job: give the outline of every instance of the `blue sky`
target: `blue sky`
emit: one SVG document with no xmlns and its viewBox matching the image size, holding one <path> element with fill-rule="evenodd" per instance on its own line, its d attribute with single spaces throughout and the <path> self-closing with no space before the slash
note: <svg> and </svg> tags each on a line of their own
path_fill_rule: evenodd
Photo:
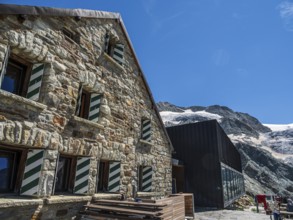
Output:
<svg viewBox="0 0 293 220">
<path fill-rule="evenodd" d="M 75 0 L 68 1 L 52 0 L 48 1 L 18 0 L 0 0 L 1 3 L 21 4 L 68 8 L 82 8 L 107 11 L 120 12 L 156 101 L 167 101 L 180 106 L 200 105 L 205 106 L 217 104 L 227 106 L 236 111 L 245 112 L 257 117 L 262 123 L 293 123 L 293 103 L 292 99 L 293 89 L 293 0 L 203 0 L 126 0 L 122 1 L 112 0 L 79 1 Z"/>
</svg>

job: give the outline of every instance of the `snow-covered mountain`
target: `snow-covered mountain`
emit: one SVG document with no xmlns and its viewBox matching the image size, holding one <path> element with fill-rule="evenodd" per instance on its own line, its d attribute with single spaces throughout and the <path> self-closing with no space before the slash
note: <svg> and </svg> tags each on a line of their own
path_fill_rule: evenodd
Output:
<svg viewBox="0 0 293 220">
<path fill-rule="evenodd" d="M 179 107 L 167 102 L 159 102 L 157 105 L 166 127 L 181 124 L 192 123 L 207 120 L 216 119 L 221 125 L 239 151 L 242 157 L 242 161 L 245 177 L 247 191 L 252 194 L 267 193 L 279 193 L 287 195 L 293 194 L 293 124 L 283 125 L 276 125 L 262 124 L 255 118 L 245 113 L 235 112 L 227 107 L 217 105 L 206 107 L 197 106 L 185 107 Z"/>
</svg>

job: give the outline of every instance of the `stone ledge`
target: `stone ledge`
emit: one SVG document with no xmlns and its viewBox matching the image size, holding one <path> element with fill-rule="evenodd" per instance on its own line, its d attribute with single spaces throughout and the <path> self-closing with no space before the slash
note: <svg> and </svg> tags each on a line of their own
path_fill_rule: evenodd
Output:
<svg viewBox="0 0 293 220">
<path fill-rule="evenodd" d="M 103 56 L 108 60 L 113 63 L 116 67 L 120 68 L 122 71 L 126 73 L 126 72 L 125 68 L 115 61 L 112 57 L 107 54 L 108 53 L 103 52 Z"/>
<path fill-rule="evenodd" d="M 162 192 L 137 192 L 138 197 L 143 197 L 141 198 L 146 197 L 156 197 L 154 198 L 159 197 L 160 197 L 164 196 Z"/>
<path fill-rule="evenodd" d="M 48 205 L 49 204 L 69 203 L 82 202 L 87 202 L 91 201 L 92 197 L 93 196 L 86 196 L 64 195 L 54 195 L 56 196 L 52 196 L 49 198 L 44 199 L 44 203 Z"/>
<path fill-rule="evenodd" d="M 82 118 L 77 116 L 73 116 L 73 120 L 77 122 L 82 123 L 89 126 L 95 127 L 100 129 L 104 129 L 104 126 L 95 122 L 90 121 L 87 119 Z"/>
<path fill-rule="evenodd" d="M 35 206 L 42 205 L 43 203 L 43 199 L 32 198 L 28 198 L 13 196 L 9 197 L 0 198 L 0 208 L 18 207 L 27 206 Z"/>
<path fill-rule="evenodd" d="M 154 143 L 153 142 L 149 142 L 142 139 L 140 139 L 139 142 L 145 144 L 152 146 L 154 146 Z"/>
<path fill-rule="evenodd" d="M 14 94 L 0 89 L 0 95 L 1 99 L 3 98 L 10 99 L 15 100 L 13 101 L 19 102 L 23 104 L 29 105 L 31 106 L 42 110 L 47 108 L 47 106 L 43 104 L 30 100 L 20 96 Z"/>
<path fill-rule="evenodd" d="M 98 194 L 94 194 L 93 197 L 93 201 L 101 199 L 119 199 L 121 198 L 121 194 L 107 193 L 96 193 Z"/>
</svg>

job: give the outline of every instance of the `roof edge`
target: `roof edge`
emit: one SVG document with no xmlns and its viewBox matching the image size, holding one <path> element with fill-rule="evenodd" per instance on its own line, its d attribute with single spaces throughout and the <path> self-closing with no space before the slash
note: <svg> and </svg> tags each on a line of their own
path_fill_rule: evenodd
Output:
<svg viewBox="0 0 293 220">
<path fill-rule="evenodd" d="M 50 16 L 66 17 L 67 16 L 78 17 L 95 18 L 114 19 L 118 19 L 121 17 L 119 13 L 102 11 L 93 10 L 85 9 L 79 9 L 57 8 L 49 7 L 37 6 L 19 5 L 9 4 L 0 4 L 0 14 L 10 15 L 23 14 L 31 15 Z"/>
</svg>

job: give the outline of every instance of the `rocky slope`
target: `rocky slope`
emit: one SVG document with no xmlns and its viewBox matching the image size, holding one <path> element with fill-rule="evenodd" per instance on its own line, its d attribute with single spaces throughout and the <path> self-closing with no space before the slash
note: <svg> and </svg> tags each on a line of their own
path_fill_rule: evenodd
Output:
<svg viewBox="0 0 293 220">
<path fill-rule="evenodd" d="M 279 193 L 285 195 L 293 195 L 293 125 L 285 127 L 284 126 L 264 125 L 260 123 L 257 119 L 245 113 L 235 112 L 227 107 L 217 105 L 206 107 L 197 106 L 185 107 L 179 107 L 166 102 L 159 102 L 157 105 L 163 120 L 166 126 L 172 126 L 180 124 L 191 123 L 206 120 L 216 119 L 221 125 L 225 131 L 234 143 L 241 155 L 245 178 L 246 189 L 248 193 L 252 194 L 269 193 Z"/>
</svg>

